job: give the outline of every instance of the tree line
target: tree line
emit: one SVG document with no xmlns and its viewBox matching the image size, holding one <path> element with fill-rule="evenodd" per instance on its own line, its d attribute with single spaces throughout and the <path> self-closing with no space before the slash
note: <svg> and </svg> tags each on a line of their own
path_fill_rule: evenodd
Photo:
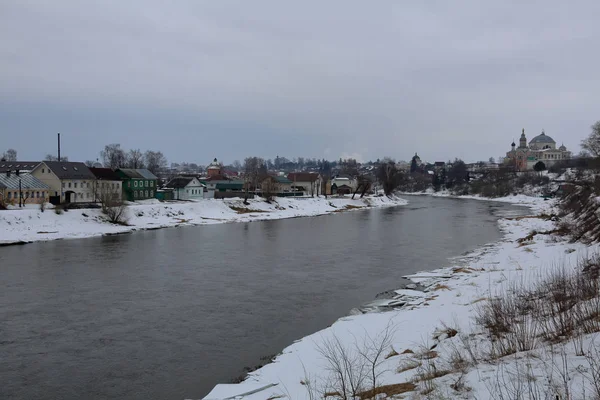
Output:
<svg viewBox="0 0 600 400">
<path fill-rule="evenodd" d="M 139 169 L 143 168 L 147 169 L 155 175 L 167 167 L 167 160 L 161 151 L 156 151 L 148 150 L 143 152 L 139 149 L 124 150 L 119 144 L 107 144 L 100 153 L 101 166 L 112 169 L 123 168 Z M 100 161 L 88 160 L 84 163 L 89 167 L 100 166 Z"/>
</svg>

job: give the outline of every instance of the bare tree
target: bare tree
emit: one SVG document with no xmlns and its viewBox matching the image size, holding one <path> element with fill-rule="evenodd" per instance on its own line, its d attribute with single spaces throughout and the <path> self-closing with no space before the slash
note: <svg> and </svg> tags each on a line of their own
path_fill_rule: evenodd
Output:
<svg viewBox="0 0 600 400">
<path fill-rule="evenodd" d="M 132 149 L 127 153 L 126 158 L 126 164 L 128 168 L 136 169 L 143 168 L 144 168 L 144 155 L 141 151 L 140 149 Z"/>
<path fill-rule="evenodd" d="M 234 169 L 239 172 L 240 171 L 242 171 L 243 167 L 240 161 L 239 160 L 235 160 L 232 164 L 233 169 Z"/>
<path fill-rule="evenodd" d="M 126 215 L 126 204 L 120 199 L 116 190 L 112 190 L 110 186 L 106 185 L 107 186 L 97 189 L 96 194 L 97 199 L 101 204 L 101 211 L 107 218 L 108 222 L 115 224 L 119 224 L 123 225 L 127 224 Z"/>
<path fill-rule="evenodd" d="M 389 161 L 380 165 L 377 172 L 377 179 L 381 182 L 384 192 L 386 196 L 390 196 L 398 187 L 400 183 L 401 179 L 401 174 L 398 170 L 396 165 L 393 161 Z"/>
<path fill-rule="evenodd" d="M 167 160 L 163 153 L 159 151 L 153 151 L 147 150 L 144 155 L 144 159 L 147 169 L 154 174 L 156 174 L 167 166 Z"/>
<path fill-rule="evenodd" d="M 58 157 L 51 154 L 47 154 L 44 159 L 44 161 L 58 161 Z M 66 156 L 61 156 L 61 162 L 68 162 L 68 157 Z"/>
<path fill-rule="evenodd" d="M 262 191 L 262 195 L 269 204 L 271 202 L 278 191 L 278 182 L 273 177 L 269 176 L 263 180 L 261 185 Z"/>
<path fill-rule="evenodd" d="M 261 166 L 264 165 L 264 159 L 257 157 L 247 157 L 244 161 L 244 177 L 245 193 L 244 204 L 248 204 L 247 201 L 249 194 L 250 187 L 255 191 L 258 185 L 259 177 L 261 170 Z"/>
<path fill-rule="evenodd" d="M 591 126 L 592 131 L 588 137 L 582 141 L 581 146 L 584 150 L 588 152 L 595 157 L 600 157 L 600 121 L 598 121 Z"/>
<path fill-rule="evenodd" d="M 86 166 L 89 167 L 94 167 L 94 166 L 96 162 L 92 160 L 86 160 L 85 163 Z"/>
<path fill-rule="evenodd" d="M 356 188 L 353 193 L 352 198 L 353 199 L 354 199 L 356 194 L 360 191 L 361 192 L 361 196 L 359 197 L 363 198 L 366 193 L 371 189 L 372 184 L 371 179 L 367 176 L 363 174 L 359 174 L 357 177 L 357 184 Z"/>
<path fill-rule="evenodd" d="M 18 161 L 17 160 L 17 151 L 14 149 L 8 149 L 3 155 L 2 159 L 5 161 L 10 162 Z"/>
<path fill-rule="evenodd" d="M 104 150 L 100 153 L 103 163 L 104 167 L 114 169 L 125 166 L 126 158 L 125 151 L 121 148 L 119 144 L 114 143 L 105 146 Z"/>
</svg>

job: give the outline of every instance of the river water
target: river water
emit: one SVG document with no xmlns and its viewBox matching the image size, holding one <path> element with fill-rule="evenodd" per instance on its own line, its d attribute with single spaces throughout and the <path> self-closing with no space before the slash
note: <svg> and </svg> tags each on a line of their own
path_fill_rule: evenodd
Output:
<svg viewBox="0 0 600 400">
<path fill-rule="evenodd" d="M 397 288 L 403 275 L 447 265 L 450 257 L 458 256 L 501 237 L 496 222 L 500 215 L 525 213 L 525 209 L 496 203 L 411 196 L 409 206 L 349 212 L 319 217 L 168 229 L 100 238 L 46 242 L 0 248 L 0 399 L 200 399 L 217 383 L 227 382 L 243 373 L 243 366 L 255 366 L 261 358 L 278 352 L 293 341 L 325 327 L 382 291 Z"/>
</svg>

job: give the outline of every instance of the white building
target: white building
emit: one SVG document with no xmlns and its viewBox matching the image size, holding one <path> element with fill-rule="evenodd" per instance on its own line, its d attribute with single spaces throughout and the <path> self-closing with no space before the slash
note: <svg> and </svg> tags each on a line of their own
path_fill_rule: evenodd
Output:
<svg viewBox="0 0 600 400">
<path fill-rule="evenodd" d="M 206 186 L 200 182 L 197 178 L 193 177 L 175 177 L 168 182 L 165 186 L 166 188 L 173 189 L 173 200 L 196 200 L 204 198 L 204 193 Z"/>
<path fill-rule="evenodd" d="M 50 202 L 55 203 L 80 203 L 95 202 L 95 176 L 85 164 L 80 162 L 69 162 L 43 161 L 32 170 L 31 174 L 36 178 L 50 187 L 49 194 Z"/>
</svg>

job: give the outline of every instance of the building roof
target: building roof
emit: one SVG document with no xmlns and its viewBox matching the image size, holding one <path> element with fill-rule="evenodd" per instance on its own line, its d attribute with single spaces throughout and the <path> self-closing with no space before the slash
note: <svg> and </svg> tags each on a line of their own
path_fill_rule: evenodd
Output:
<svg viewBox="0 0 600 400">
<path fill-rule="evenodd" d="M 42 162 L 60 179 L 95 179 L 95 176 L 85 164 L 81 162 L 69 162 L 47 161 Z"/>
<path fill-rule="evenodd" d="M 230 179 L 226 176 L 221 174 L 217 174 L 210 177 L 208 177 L 204 180 L 209 181 L 229 181 Z"/>
<path fill-rule="evenodd" d="M 289 184 L 293 183 L 291 180 L 284 176 L 275 176 L 274 178 L 278 183 L 283 184 Z"/>
<path fill-rule="evenodd" d="M 125 175 L 125 176 L 131 179 L 144 179 L 157 180 L 158 178 L 148 170 L 146 169 L 127 169 L 121 168 L 117 170 L 121 172 Z"/>
<path fill-rule="evenodd" d="M 314 182 L 318 179 L 319 175 L 318 173 L 310 172 L 293 172 L 288 174 L 287 178 L 291 181 L 302 182 Z"/>
<path fill-rule="evenodd" d="M 99 168 L 89 167 L 90 171 L 93 173 L 96 178 L 96 179 L 110 181 L 119 181 L 123 179 L 116 173 L 116 172 L 109 168 Z"/>
<path fill-rule="evenodd" d="M 0 188 L 19 189 L 19 181 L 21 181 L 21 190 L 34 189 L 49 189 L 49 186 L 39 180 L 32 175 L 28 173 L 21 173 L 17 176 L 15 173 L 11 173 L 8 177 L 6 173 L 0 174 Z"/>
<path fill-rule="evenodd" d="M 541 131 L 543 132 L 539 135 L 533 138 L 530 142 L 530 144 L 535 143 L 556 143 L 551 137 L 546 135 L 544 131 Z"/>
<path fill-rule="evenodd" d="M 14 171 L 18 170 L 25 171 L 29 171 L 33 170 L 36 166 L 40 164 L 40 161 L 0 161 L 0 172 L 5 172 L 8 170 Z"/>
<path fill-rule="evenodd" d="M 214 158 L 213 162 L 210 163 L 207 169 L 219 169 L 219 171 L 222 167 L 220 163 L 218 162 L 217 158 Z"/>
<path fill-rule="evenodd" d="M 191 183 L 194 179 L 193 177 L 174 177 L 164 186 L 170 188 L 179 189 L 184 188 Z"/>
<path fill-rule="evenodd" d="M 215 188 L 218 189 L 243 189 L 244 183 L 241 181 L 234 181 L 230 182 L 220 182 L 216 184 Z"/>
</svg>

